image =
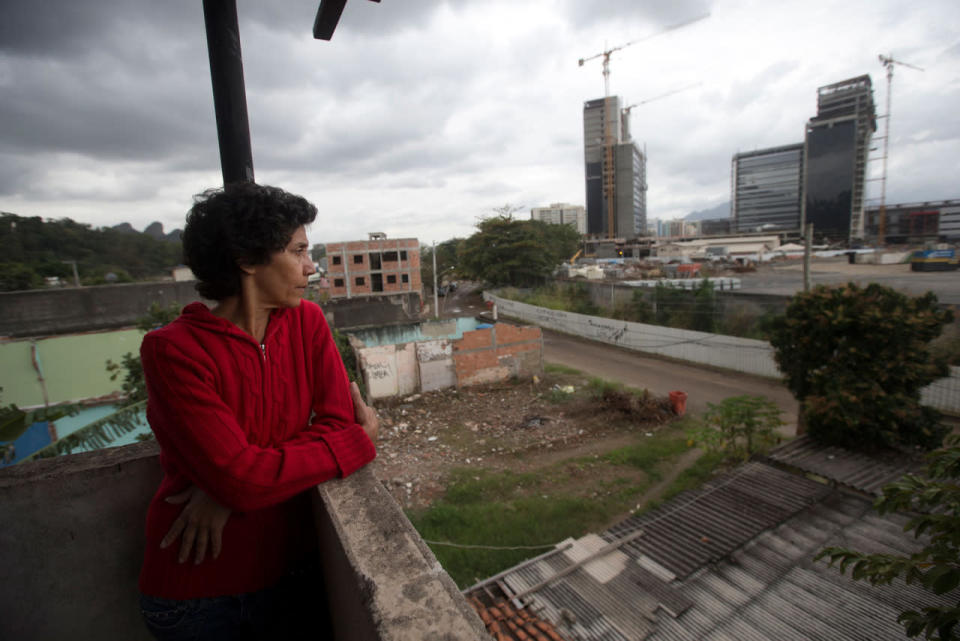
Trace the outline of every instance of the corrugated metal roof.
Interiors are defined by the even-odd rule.
[[[725,476],[641,516],[629,518],[604,533],[603,537],[609,541],[625,536],[638,529],[643,529],[645,535],[623,547],[634,556],[646,555],[681,579],[705,564],[722,558],[763,531],[776,525],[829,492],[828,487],[761,463],[751,462]]]
[[[911,472],[917,472],[922,466],[921,462],[902,453],[894,453],[883,455],[867,455],[840,448],[820,445],[816,443],[807,436],[802,436],[775,449],[768,454],[768,458],[779,463],[793,467],[804,472],[815,474],[854,489],[874,495],[879,495],[883,486]]]
[[[939,598],[898,580],[888,587],[854,581],[812,557],[821,549],[834,544],[867,552],[913,553],[921,545],[903,531],[905,515],[877,516],[867,498],[818,483],[761,462],[752,462],[694,492],[687,492],[644,516],[629,518],[601,535],[589,535],[573,542],[573,546],[504,574],[499,584],[502,598],[509,599],[539,585],[536,591],[512,603],[553,624],[561,637],[570,641],[721,641],[907,639],[896,618],[903,609],[956,602],[960,589]],[[618,548],[598,559],[590,556],[619,540]]]
[[[716,566],[706,567],[682,583],[679,589],[695,606],[676,619],[661,616],[649,641],[719,639],[783,639],[787,640],[908,639],[896,619],[903,609],[955,602],[960,591],[946,597],[937,597],[897,580],[891,586],[875,586],[851,580],[823,561],[813,563],[813,556],[825,546],[840,545],[862,550],[910,553],[920,545],[902,532],[903,516],[879,517],[872,513],[869,500],[840,491],[833,491],[819,503],[797,514],[783,525],[762,534]]]

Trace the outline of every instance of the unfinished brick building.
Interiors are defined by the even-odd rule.
[[[384,233],[370,233],[368,241],[351,241],[326,244],[330,298],[351,298],[361,296],[374,296],[407,293],[421,294],[420,259],[418,239],[387,239]]]

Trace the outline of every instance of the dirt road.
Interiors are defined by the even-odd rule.
[[[713,370],[647,356],[640,353],[574,337],[544,329],[544,361],[574,368],[591,375],[622,383],[631,387],[648,389],[657,394],[666,394],[674,389],[688,393],[687,407],[689,411],[697,413],[707,410],[707,403],[717,403],[728,397],[746,394],[766,397],[783,410],[782,419],[789,424],[782,430],[788,434],[794,434],[797,404],[790,392],[780,383],[758,377],[726,371]]]

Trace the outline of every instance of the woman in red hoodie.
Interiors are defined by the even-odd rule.
[[[304,611],[303,589],[316,586],[319,576],[297,582],[290,578],[317,566],[310,502],[304,490],[334,477],[344,477],[374,459],[378,420],[348,378],[324,316],[317,305],[301,299],[313,269],[305,228],[316,217],[316,208],[304,199],[275,188],[244,183],[201,194],[190,211],[182,238],[185,260],[198,279],[198,293],[216,305],[189,304],[175,321],[146,335],[140,350],[149,397],[147,417],[159,444],[164,477],[147,513],[145,558],[140,577],[141,608],[149,630],[159,639],[295,638],[302,630],[297,617],[317,621],[316,604]]]

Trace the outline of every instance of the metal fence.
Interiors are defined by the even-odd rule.
[[[544,308],[503,298],[484,292],[485,300],[495,302],[500,313],[546,328],[634,350],[771,378],[780,378],[781,374],[774,360],[772,346],[766,341],[651,325]],[[951,375],[940,379],[923,389],[921,399],[924,404],[944,412],[960,415],[960,367],[951,367]]]

